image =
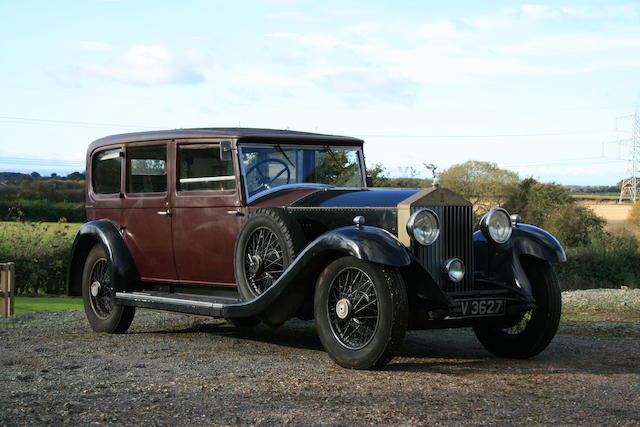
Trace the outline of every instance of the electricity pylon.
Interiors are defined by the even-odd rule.
[[[634,204],[638,200],[640,193],[640,117],[637,107],[633,117],[632,137],[625,141],[630,144],[630,156],[628,159],[628,177],[622,181],[621,189],[618,203],[620,203],[626,198],[630,199]]]

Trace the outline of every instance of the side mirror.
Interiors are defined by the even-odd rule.
[[[227,161],[231,160],[231,156],[232,150],[231,141],[221,141],[220,144],[220,159],[223,161]]]
[[[366,176],[366,186],[368,187],[372,187],[374,186],[373,181],[373,177],[371,176]]]

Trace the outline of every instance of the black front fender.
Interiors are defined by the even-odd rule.
[[[132,257],[121,235],[114,224],[107,220],[101,219],[83,224],[77,233],[73,244],[67,279],[67,295],[81,295],[81,282],[82,272],[87,254],[95,244],[101,244],[110,261],[114,286],[114,291],[124,291],[131,290],[139,281],[139,276]]]
[[[513,285],[515,289],[528,299],[532,299],[531,285],[521,264],[521,256],[531,256],[552,263],[566,262],[567,258],[563,247],[555,237],[543,229],[527,224],[519,224],[513,228],[511,237],[505,244],[499,244],[487,239],[481,231],[476,231],[473,236],[474,244],[475,275],[485,278],[490,278],[509,285]]]
[[[343,227],[325,233],[312,242],[303,254],[308,251],[316,254],[328,250],[338,251],[366,261],[397,267],[407,266],[411,261],[411,256],[405,247],[390,233],[380,228],[368,226],[360,227]]]
[[[304,286],[309,284],[299,278],[305,277],[309,269],[320,267],[337,254],[349,255],[366,261],[396,267],[405,267],[411,263],[411,256],[405,247],[390,233],[380,228],[367,226],[355,227],[344,227],[329,231],[321,235],[309,244],[288,267],[278,279],[263,293],[251,300],[238,303],[225,305],[223,312],[223,317],[243,317],[255,315],[261,313],[267,309],[283,295],[284,291],[297,284]]]

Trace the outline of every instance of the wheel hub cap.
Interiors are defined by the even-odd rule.
[[[262,259],[260,255],[249,255],[249,269],[250,274],[255,274],[260,271],[262,264]]]
[[[92,297],[96,297],[98,296],[100,292],[101,286],[100,282],[96,281],[95,281],[91,283],[91,285],[90,289]]]
[[[352,310],[352,306],[349,300],[345,298],[339,300],[336,304],[336,312],[337,316],[341,319],[345,319],[350,316]]]

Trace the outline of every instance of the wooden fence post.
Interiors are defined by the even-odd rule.
[[[15,268],[14,263],[0,263],[0,317],[8,317],[14,315],[14,276]]]

